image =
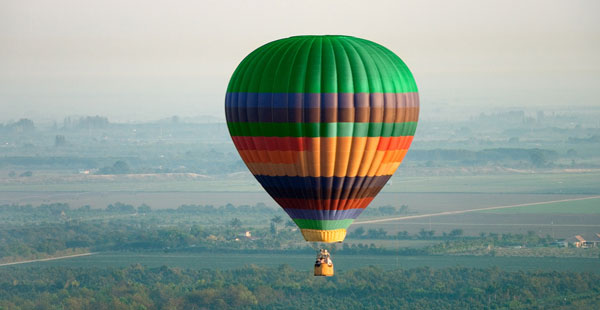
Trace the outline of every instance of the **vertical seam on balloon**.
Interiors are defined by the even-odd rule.
[[[366,173],[359,186],[355,187],[351,190],[346,204],[344,209],[348,209],[354,207],[361,202],[353,198],[358,197],[365,187],[365,183],[371,183],[367,181],[368,179],[368,172],[372,164],[375,159],[377,150],[375,153],[369,164],[369,169],[367,169]],[[362,66],[365,73],[368,75],[367,64],[363,61],[364,55],[360,53],[352,40],[348,40],[347,44],[356,54],[357,58]],[[372,86],[372,82],[367,77],[367,84],[368,90],[367,94],[369,107],[369,120],[371,116],[372,112],[372,102],[371,98]],[[370,129],[372,123],[369,121],[367,126],[367,138],[368,140]],[[364,163],[364,152],[363,157],[361,161],[361,167]],[[355,123],[356,121],[356,113],[355,115]]]
[[[298,156],[300,161],[304,167],[305,174],[303,177],[298,171],[298,183],[301,184],[298,190],[302,197],[304,204],[308,203],[310,200],[311,190],[309,187],[312,183],[310,179],[310,168],[308,160],[308,152],[300,152]],[[298,79],[294,82],[302,81],[302,87],[294,90],[298,91],[298,95],[300,99],[300,106],[299,125],[295,125],[300,128],[300,135],[302,143],[306,143],[308,141],[303,138],[303,124],[305,119],[304,114],[304,108],[305,94],[304,94],[306,74],[306,70],[304,70],[304,76]],[[308,64],[309,57],[312,44],[312,40],[304,40],[303,43],[298,52],[295,56],[293,62],[293,67],[296,67],[296,63],[300,54],[300,50],[306,49],[305,66]],[[304,207],[300,201],[293,206],[296,208],[300,208]],[[291,77],[296,74],[292,70],[288,84],[291,84],[292,80]]]
[[[373,177],[367,185],[362,188],[361,196],[370,196],[374,197],[383,187],[376,189],[380,186],[376,186],[376,180],[379,182],[378,173],[382,166],[387,154],[389,147],[389,143],[386,149],[382,149],[383,153],[380,161],[377,164],[376,160],[373,161],[369,170],[373,170]],[[387,103],[385,94],[388,93],[388,89],[385,89],[384,79],[382,75],[389,73],[385,67],[389,64],[382,60],[378,53],[372,53],[373,57],[379,58],[377,60],[373,59],[373,63],[374,67],[377,71],[382,82],[383,107],[385,107]],[[371,55],[369,52],[371,43],[370,41],[366,41],[368,44],[361,46],[367,53]],[[384,127],[382,124],[380,134],[379,133],[380,138],[377,149],[379,149],[382,141],[381,138],[383,135]],[[392,128],[391,136],[393,132],[393,128],[397,124],[393,123]],[[396,103],[397,103],[394,96],[393,103],[395,107]],[[395,88],[395,83],[391,83],[393,88]],[[394,108],[394,113],[398,112]]]
[[[364,47],[365,49],[375,50],[375,52],[376,53],[372,53],[374,57],[377,57],[379,61],[374,62],[376,67],[381,71],[379,67],[380,64],[384,64],[383,68],[389,66],[393,67],[393,61],[388,58],[383,58],[381,54],[376,52],[377,50],[374,49],[372,44],[370,43]],[[397,95],[398,91],[396,87],[397,87],[397,83],[392,82],[390,87],[393,87],[393,110],[395,114],[398,113],[398,100]],[[383,162],[388,154],[389,150],[390,139],[388,143],[386,150],[385,148],[384,153],[382,160],[379,164],[374,173],[374,175],[378,175],[384,164]],[[393,134],[397,124],[395,121],[396,115],[394,115],[394,121],[391,127],[390,140]],[[384,96],[384,109],[386,105],[386,98],[385,94],[388,93],[388,89],[382,89]],[[383,69],[386,70],[386,75],[390,73],[386,68]],[[404,113],[405,121],[407,113]],[[396,80],[395,78],[392,80]],[[383,125],[382,130],[383,132]]]
[[[317,92],[319,100],[318,116],[317,120],[319,123],[319,136],[318,134],[320,152],[319,153],[319,172],[318,170],[319,186],[317,188],[317,199],[319,218],[322,220],[325,216],[323,208],[327,200],[325,198],[326,191],[324,189],[327,185],[327,178],[324,174],[324,169],[327,165],[327,152],[322,151],[328,149],[327,147],[323,148],[324,142],[322,135],[323,131],[322,114],[323,103],[322,99],[323,81],[322,74],[323,76],[323,37],[317,37],[315,41],[318,43],[313,44],[313,48],[318,48],[319,52],[317,55],[319,65],[318,68],[319,72],[318,76],[319,80],[318,84],[319,88]],[[309,56],[309,61],[316,61],[316,60]],[[322,224],[319,229],[323,229]],[[316,65],[313,63],[311,67]]]
[[[357,89],[355,84],[356,80],[354,77],[355,72],[352,67],[352,62],[349,55],[347,50],[344,44],[344,39],[339,40],[340,51],[347,61],[347,67],[349,71],[349,74],[352,79],[352,101],[354,113],[353,117],[354,117],[352,124],[352,136],[351,134],[352,143],[351,147],[350,154],[352,154],[352,150],[355,146],[355,135],[356,125],[355,127],[356,119],[356,101],[355,94]],[[356,176],[350,180],[347,175],[342,177],[341,184],[340,197],[346,197],[342,202],[338,204],[338,208],[342,210],[347,209],[349,198],[353,187],[357,180]],[[346,183],[351,181],[351,184],[345,189]],[[361,156],[361,162],[364,155],[364,150]],[[339,100],[339,93],[338,98]],[[360,160],[359,165],[360,167]]]
[[[397,70],[392,71],[387,73],[390,74],[390,78],[395,82],[390,86],[393,87],[393,110],[395,114],[393,118],[394,120],[390,136],[390,144],[397,125],[398,127],[398,122],[396,122],[397,114],[399,110],[398,89],[399,85],[404,80],[400,79],[396,84],[397,78],[395,75]],[[391,65],[394,69],[398,69],[394,65],[394,60],[377,53],[379,58],[383,62],[391,63]],[[382,184],[380,190],[373,190],[373,197],[375,197],[385,186],[395,171],[389,171],[389,178]],[[374,50],[377,46],[373,44],[369,46]],[[386,153],[389,152],[390,145],[388,144],[387,148]],[[404,113],[405,119],[406,120],[407,113]],[[379,171],[374,172],[378,175]],[[381,169],[381,164],[378,169],[379,170]],[[385,160],[385,154],[383,158]],[[382,173],[386,173],[383,170]],[[401,102],[404,103],[404,101]]]
[[[293,45],[296,49],[290,60],[291,69],[289,70],[285,89],[282,90],[284,95],[286,96],[286,115],[288,132],[292,132],[292,123],[289,118],[290,112],[290,95],[294,93],[290,91],[291,78],[296,59],[303,45],[305,44],[306,40],[299,40]],[[296,156],[297,164],[293,164],[292,166],[296,176],[301,177],[300,169],[299,165],[305,165],[300,158],[300,153],[292,153]],[[304,142],[301,136],[296,142],[300,144]],[[294,140],[290,140],[286,143],[292,144]],[[301,149],[298,145],[299,151]]]
[[[348,167],[350,164],[351,151],[353,143],[355,126],[352,122],[352,133],[350,137],[350,150],[349,152],[344,175],[338,177],[336,174],[336,168],[334,165],[334,172],[332,178],[332,195],[330,199],[335,201],[335,211],[333,216],[336,217],[339,211],[344,209],[346,202],[341,199],[344,194],[344,189],[347,179]],[[347,56],[343,47],[339,40],[331,40],[331,50],[333,54],[334,70],[336,74],[336,91],[335,93],[337,105],[336,118],[336,122],[339,127],[340,119],[339,121],[340,111],[340,95],[343,88],[340,86],[341,80],[338,74],[338,66],[342,66],[342,64],[338,64],[337,58],[340,53],[348,62],[348,68],[351,70]],[[334,193],[333,184],[336,184],[336,178],[339,178],[339,187],[340,189],[334,197],[333,194]],[[337,53],[334,45],[338,45]],[[339,140],[339,136],[335,138]],[[336,153],[337,151],[337,144],[336,146]]]
[[[304,76],[301,80],[303,83],[301,90],[302,90],[302,111],[301,122],[299,126],[300,130],[299,136],[303,137],[305,128],[304,125],[306,118],[304,112],[306,107],[307,89],[308,70],[304,70]],[[312,188],[316,187],[316,179],[315,181],[308,170],[309,177],[301,179],[304,186],[303,192],[307,191],[307,195],[317,196],[317,191],[313,192]],[[311,51],[313,47],[315,39],[311,38],[307,49],[306,60],[306,67],[309,67]],[[302,152],[303,159],[306,163],[310,163],[309,156],[308,152]],[[312,208],[317,209],[318,203],[311,200],[307,200]],[[315,163],[312,163],[314,169]],[[312,140],[311,143],[315,143]]]
[[[356,59],[362,64],[362,60],[354,48],[350,49],[347,45],[351,44],[345,41],[352,41],[349,39],[345,40],[339,42],[342,47],[348,60],[349,65],[349,69],[351,73],[353,90],[352,95],[352,100],[354,111],[353,129],[352,130],[353,148],[354,146],[354,140],[357,128],[356,124],[357,118],[357,90],[358,88],[356,84],[358,79],[355,76],[357,70],[353,69],[353,66],[357,66]],[[358,172],[359,172],[365,158],[366,149],[364,149],[359,160],[359,168],[356,175],[351,180],[344,178],[344,182],[348,181],[352,181],[350,187],[349,185],[342,195],[346,198],[342,209],[346,210],[353,206],[352,201],[353,193],[357,192],[359,188],[365,180],[364,178],[359,179]],[[354,52],[355,56],[354,62],[351,60],[350,51]],[[367,133],[366,138],[365,147],[368,143],[368,135]],[[370,109],[367,109],[369,115],[369,119],[371,113]]]
[[[329,193],[325,200],[329,203],[328,210],[329,216],[335,216],[338,202],[334,202],[333,198],[335,179],[335,172],[337,156],[337,152],[339,127],[336,130],[336,136],[332,139],[328,139],[336,142],[333,155],[333,163],[331,163],[333,171],[330,184],[326,185],[331,185],[331,189],[328,191]],[[324,78],[325,68],[324,58],[325,52],[325,40],[329,41],[329,45],[333,54],[333,48],[330,42],[328,37],[324,37],[321,43],[321,87],[320,91],[321,101],[320,100],[321,107],[321,111],[325,111],[323,98],[325,97],[324,93],[325,89],[324,85],[325,77]],[[333,73],[335,73],[336,64],[335,61],[335,56],[331,59],[333,62]],[[339,126],[338,120],[339,116],[336,111],[336,119],[334,120],[337,126]],[[323,114],[321,114],[320,121],[324,122],[323,118]],[[337,84],[337,75],[335,75],[336,82]],[[326,159],[330,159],[329,158],[326,153]],[[326,218],[323,214],[321,218]]]
[[[376,55],[371,55],[367,49],[368,49],[368,44],[361,45],[352,43],[356,49],[359,54],[363,54],[364,58],[371,56],[371,62],[372,68],[370,69],[377,73],[377,76],[380,80],[383,103],[384,108],[385,106],[385,93],[382,71],[379,67],[379,63],[373,58],[378,56]],[[375,166],[375,173],[381,163],[380,161],[378,164],[374,157],[369,166],[369,169],[366,171],[371,171]],[[382,141],[381,138],[383,134],[385,128],[383,121],[380,127],[380,131],[378,137],[378,148]],[[369,83],[369,93],[374,94],[373,84]],[[373,103],[370,99],[369,104],[371,109],[373,109]],[[368,128],[370,129],[371,124]]]
[[[274,102],[277,89],[275,87],[278,82],[278,74],[282,64],[285,60],[287,54],[294,46],[296,42],[293,41],[288,44],[284,46],[282,46],[282,50],[285,49],[278,60],[277,65],[273,73],[273,77],[271,89],[271,114],[272,122],[275,122],[274,116],[275,114],[274,106],[273,102]],[[276,146],[276,151],[278,154],[280,159],[284,159],[287,155],[282,151],[280,146]],[[287,165],[286,167],[283,163],[278,165],[281,167],[284,176],[289,176],[286,170]],[[287,113],[286,115],[286,121],[287,119]]]
[[[278,75],[281,65],[284,61],[287,54],[292,48],[296,42],[292,41],[282,47],[282,51],[285,47],[285,50],[278,61],[277,66],[273,73],[273,77],[271,89],[271,113],[272,119],[274,116],[274,110],[273,101],[275,98],[275,93],[277,90],[275,87],[278,80]],[[287,185],[289,184],[285,184],[282,186],[277,186],[285,197],[290,197],[295,191]],[[282,170],[282,177],[276,177],[278,184],[283,184],[283,179],[287,179],[290,177],[287,172],[283,165],[279,165]],[[281,149],[278,145],[277,150],[280,159],[286,155],[281,151]],[[284,206],[280,206],[285,210],[287,208]],[[274,119],[271,120],[274,122]],[[270,61],[274,61],[273,59]]]
[[[261,64],[265,65],[257,66],[263,70],[255,70],[254,73],[253,78],[256,78],[257,76],[262,77],[269,67],[270,63],[274,60],[279,50],[287,45],[285,41],[281,41],[281,43],[276,46],[272,46],[267,55],[261,59]],[[269,179],[270,183],[272,182],[278,184],[275,186],[270,186],[271,190],[280,198],[285,191],[281,186],[280,179],[277,175],[279,173],[275,173],[276,175],[271,178],[264,178]],[[260,78],[257,85],[257,110],[260,105],[260,95],[262,90],[263,78]],[[256,153],[266,153],[267,162],[273,163],[271,167],[275,167],[277,172],[277,166],[273,164],[275,163],[269,151],[262,150]],[[267,136],[264,133],[263,128],[258,127],[260,131],[258,137],[253,137],[252,140],[254,144],[254,139],[263,139]],[[270,94],[271,105],[272,105],[273,93]],[[272,109],[271,111],[271,119],[272,117]],[[252,145],[256,148],[256,144]]]
[[[418,88],[415,81],[411,71],[401,58],[385,47],[377,44],[373,44],[373,47],[381,51],[384,56],[389,59],[399,75],[402,77],[400,80],[402,90],[402,93],[414,92],[418,92]]]
[[[287,128],[288,126],[288,132],[291,132],[290,128],[291,126],[291,122],[289,122],[289,97],[291,93],[290,90],[291,78],[293,74],[293,69],[295,65],[296,58],[306,41],[306,40],[299,41],[297,43],[293,44],[292,42],[293,46],[298,46],[292,57],[290,61],[291,67],[289,74],[287,78],[287,85],[284,94],[287,98],[286,99],[287,104],[286,105],[286,117],[288,120]],[[292,182],[288,182],[288,186],[291,192],[300,193],[302,196],[303,201],[306,201],[306,197],[304,191],[305,190],[298,190],[296,191],[290,186]],[[299,167],[294,163],[292,166],[296,175],[295,177],[300,181],[300,176]],[[298,208],[297,202],[296,202],[287,207]],[[298,157],[299,162],[303,162],[299,159]],[[288,179],[290,180],[293,178],[291,177]],[[289,143],[294,143],[290,141]],[[298,156],[297,154],[293,156]]]
[[[337,105],[336,117],[335,122],[339,124],[340,110],[340,91],[341,93],[340,80],[336,49],[334,45],[337,44],[337,40],[330,40],[330,46],[332,55],[333,67],[333,71],[335,74],[335,92],[330,96],[335,96],[335,98]],[[340,190],[338,194],[334,196],[336,180],[336,167],[337,161],[334,165],[334,169],[332,177],[332,186],[330,198],[330,202],[335,199],[334,207],[335,211],[331,212],[332,218],[336,218],[339,209],[341,204],[342,204],[340,200],[343,189],[343,186],[345,178],[343,177],[339,178]],[[334,138],[339,140],[339,137]]]
[[[379,166],[376,162],[377,153],[378,147],[376,147],[375,155],[372,159],[368,170],[362,185],[356,193],[357,197],[361,197],[366,195],[369,191],[373,183],[377,180],[375,174],[369,179],[368,175],[370,170],[375,166]],[[370,65],[372,66],[371,70],[377,72],[377,76],[380,80],[381,88],[382,93],[384,94],[384,85],[383,81],[382,74],[377,65],[377,60],[370,58],[371,62]],[[351,43],[361,57],[361,58],[366,58],[372,55],[365,51],[365,47],[354,42]],[[373,108],[373,103],[371,99],[371,95],[375,93],[374,84],[371,83],[371,79],[369,79],[369,108],[372,114]],[[384,128],[383,122],[378,137],[378,146],[381,141],[382,132]],[[356,207],[361,202],[357,201],[352,207]],[[365,71],[367,71],[367,62],[362,62],[365,66]],[[383,104],[385,107],[385,95],[383,95]],[[369,133],[370,131],[371,122],[369,122]]]

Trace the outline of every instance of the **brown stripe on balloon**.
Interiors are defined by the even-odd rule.
[[[410,93],[226,93],[226,107],[238,108],[243,107],[250,107],[257,108],[261,107],[290,108],[349,108],[372,107],[390,107],[389,105],[396,101],[402,102],[406,101],[406,106],[418,106],[418,93],[414,92]]]
[[[321,122],[325,123],[342,122],[351,122],[364,123],[368,122],[381,123],[389,123],[400,122],[406,119],[406,122],[414,122],[418,121],[418,107],[382,108],[384,107],[372,108],[365,107],[363,108],[327,108],[323,109],[319,108],[304,109],[270,108],[238,108],[236,113],[229,113],[228,122],[237,122],[241,119],[245,119],[241,122],[270,122],[283,123],[288,122],[292,123],[305,122]],[[244,115],[244,117],[239,117],[236,115]],[[263,115],[259,120],[258,115]]]

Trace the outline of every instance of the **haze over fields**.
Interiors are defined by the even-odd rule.
[[[362,1],[307,1],[297,2],[265,1],[185,1],[175,4],[164,1],[105,1],[92,3],[70,0],[35,3],[3,0],[0,10],[0,121],[17,120],[24,117],[50,122],[72,115],[104,115],[117,122],[156,120],[170,115],[189,116],[207,115],[222,120],[224,91],[233,70],[248,53],[261,45],[279,38],[302,34],[346,34],[370,39],[391,49],[407,63],[415,75],[423,104],[422,119],[468,117],[472,108],[477,113],[506,108],[567,110],[571,107],[598,108],[600,65],[600,24],[596,15],[600,8],[596,1],[522,1],[515,5],[502,1],[402,1],[376,1],[366,7]]]
[[[600,309],[600,26],[598,1],[368,1],[218,1],[105,1],[93,3],[70,0],[27,2],[9,0],[0,3],[0,309],[305,309],[310,308],[369,309]],[[348,34],[380,43],[399,55],[413,72],[419,89],[420,117],[412,145],[399,169],[350,228],[342,244],[307,243],[296,225],[251,174],[232,143],[223,111],[228,80],[240,61],[255,48],[273,40],[300,34]],[[328,248],[335,263],[335,278],[313,277],[315,249]]]

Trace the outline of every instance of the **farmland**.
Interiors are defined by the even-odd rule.
[[[501,209],[485,211],[480,211],[482,212],[496,214],[600,214],[600,198],[594,198],[596,199],[591,199],[563,202],[557,202],[544,204],[540,204],[520,207],[507,209]]]
[[[125,267],[137,263],[150,267],[158,267],[163,266],[197,269],[233,269],[248,265],[253,265],[273,267],[283,264],[289,265],[295,269],[310,272],[315,254],[309,252],[302,254],[238,254],[232,253],[222,254],[200,253],[174,253],[154,252],[148,253],[118,252],[116,253],[103,253],[81,257],[13,266],[9,268],[20,268],[34,266],[54,267],[58,266],[106,268],[111,267]],[[341,255],[334,255],[337,270],[348,270],[373,265],[385,269],[410,268],[423,267],[442,268],[458,266],[477,268],[486,268],[496,266],[504,270],[517,271],[550,270],[561,271],[600,272],[598,268],[599,263],[597,258],[561,258],[517,257],[463,256],[405,256],[383,255]]]
[[[165,123],[161,124],[112,124],[103,118],[101,129],[87,124],[98,117],[80,119],[81,126],[65,124],[64,128],[42,129],[23,135],[8,131],[0,163],[0,203],[7,211],[1,219],[11,227],[15,236],[24,235],[35,241],[38,233],[42,241],[24,246],[18,238],[8,247],[18,259],[62,253],[47,250],[76,247],[77,252],[100,248],[101,253],[87,257],[37,263],[42,266],[69,264],[81,266],[125,266],[139,262],[157,267],[164,263],[193,268],[231,268],[246,263],[273,266],[283,260],[296,268],[309,268],[303,255],[240,253],[222,256],[178,251],[194,246],[197,241],[214,249],[234,249],[232,237],[244,230],[252,230],[265,245],[251,245],[253,251],[265,247],[271,250],[283,251],[304,246],[299,232],[286,225],[287,216],[264,191],[240,160],[228,138],[224,124]],[[599,199],[578,200],[600,195],[600,159],[594,143],[598,130],[594,122],[562,132],[558,144],[555,135],[540,130],[540,126],[560,126],[563,116],[541,119],[535,124],[523,122],[516,125],[529,129],[523,139],[508,139],[504,130],[514,125],[513,114],[499,115],[498,128],[485,132],[472,129],[466,137],[445,136],[432,128],[460,128],[458,124],[425,123],[403,165],[349,231],[351,235],[359,228],[366,232],[363,236],[348,237],[346,243],[351,246],[375,245],[372,253],[339,254],[337,268],[352,268],[373,264],[388,268],[426,266],[496,266],[526,270],[536,265],[535,258],[514,257],[520,255],[569,256],[555,248],[541,250],[533,248],[514,253],[508,248],[497,250],[498,256],[411,256],[406,253],[401,257],[389,255],[389,251],[428,248],[444,242],[457,241],[446,235],[458,229],[466,241],[494,234],[533,234],[551,240],[600,231]],[[540,257],[539,268],[579,268],[585,272],[594,261],[587,258],[562,258]],[[27,207],[40,206],[41,213],[10,213],[11,206]],[[46,230],[69,233],[70,239],[53,238]],[[477,124],[465,123],[460,126],[488,126],[489,122],[483,114]],[[70,206],[56,212],[42,205],[62,204]],[[68,143],[50,146],[57,136],[64,136]],[[480,208],[537,204],[484,211]],[[197,140],[197,131],[211,132],[204,140]],[[283,221],[272,230],[270,220],[278,217]],[[123,242],[127,243],[122,252],[111,252]],[[375,222],[368,221],[398,217],[395,221]],[[369,231],[385,232],[376,239]],[[379,250],[388,254],[380,257],[374,253]],[[176,236],[192,236],[195,242]],[[174,252],[156,252],[162,247]],[[130,250],[145,246],[139,253]],[[217,234],[211,240],[208,231]],[[108,240],[96,240],[100,234]],[[101,234],[107,229],[115,234]],[[145,239],[154,232],[154,239]]]
[[[596,168],[582,171],[565,169],[539,172],[499,169],[477,169],[441,168],[437,169],[401,166],[395,175],[382,191],[384,193],[453,193],[542,194],[598,194],[600,190],[597,185],[600,181],[600,173]],[[190,173],[116,175],[41,174],[27,179],[0,179],[0,192],[118,192],[122,191],[131,192],[259,192],[263,189],[247,171],[226,175],[203,175]]]

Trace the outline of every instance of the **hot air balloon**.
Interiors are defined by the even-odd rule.
[[[388,49],[376,43],[355,37],[338,35],[310,35],[289,37],[268,43],[255,50],[242,60],[230,79],[225,100],[227,125],[234,144],[247,167],[266,191],[285,211],[297,225],[306,241],[328,243],[343,242],[346,230],[376,196],[400,165],[413,139],[418,119],[419,107],[418,90],[412,74],[402,60]]]

